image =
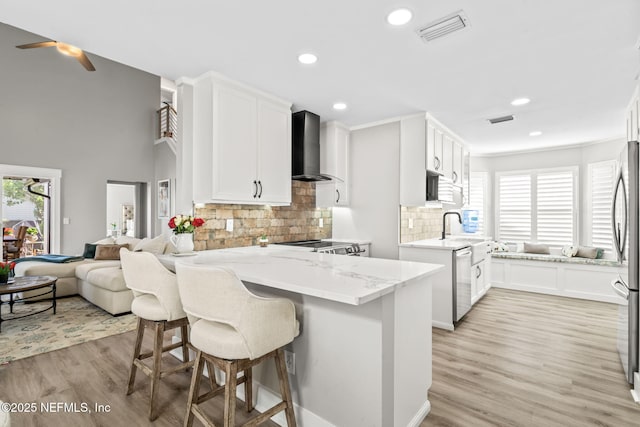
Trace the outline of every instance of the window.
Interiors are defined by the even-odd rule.
[[[587,218],[588,240],[589,245],[610,250],[612,250],[611,214],[611,207],[615,177],[615,161],[608,161],[604,162],[594,163],[588,165],[588,214]]]
[[[469,206],[474,209],[478,209],[478,224],[477,233],[484,235],[486,230],[485,219],[485,208],[486,206],[485,199],[487,192],[488,176],[488,172],[473,172],[470,174],[469,191]]]
[[[535,242],[559,246],[575,243],[577,234],[577,177],[577,167],[558,169],[549,169],[534,171],[522,171],[496,174],[497,180],[497,204],[496,227],[498,238],[503,241],[516,242]]]

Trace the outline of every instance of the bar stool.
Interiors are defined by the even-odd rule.
[[[284,361],[283,346],[293,341],[300,331],[295,315],[295,306],[290,300],[279,298],[261,298],[249,292],[233,271],[225,268],[176,263],[176,270],[179,289],[183,307],[189,318],[191,329],[190,338],[191,344],[197,351],[188,400],[184,426],[191,427],[195,416],[207,426],[215,426],[201,408],[199,404],[224,392],[224,427],[235,427],[236,395],[236,386],[245,383],[245,401],[247,413],[253,411],[252,381],[251,368],[266,359],[274,358],[279,381],[282,401],[252,419],[246,424],[255,425],[267,420],[280,411],[284,411],[288,427],[296,426],[289,383]],[[225,372],[225,384],[199,396],[200,383],[205,362],[210,373],[211,364]],[[244,371],[242,378],[236,378],[239,371]]]
[[[134,299],[131,306],[131,311],[138,316],[137,335],[130,372],[127,395],[132,394],[137,368],[151,378],[149,418],[153,422],[158,416],[156,406],[157,396],[160,380],[166,376],[193,366],[194,362],[189,360],[188,335],[188,320],[182,307],[175,274],[166,269],[153,254],[145,252],[132,252],[123,248],[120,252],[121,263],[126,286],[134,292]],[[183,363],[167,369],[162,370],[162,353],[182,347]],[[144,332],[146,328],[154,329],[154,338],[153,351],[141,353],[141,348]],[[182,338],[180,342],[163,347],[164,331],[180,328]],[[153,363],[151,367],[142,361],[153,356]]]

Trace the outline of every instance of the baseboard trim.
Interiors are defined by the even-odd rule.
[[[429,413],[431,408],[430,400],[426,400],[419,410],[416,414],[408,424],[407,427],[419,427],[422,422]]]
[[[432,327],[437,327],[435,328],[443,329],[451,331],[455,330],[453,324],[449,323],[441,322],[436,320],[432,320]]]

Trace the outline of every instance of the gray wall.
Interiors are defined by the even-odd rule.
[[[332,234],[334,238],[371,240],[371,256],[379,258],[398,259],[399,225],[399,202],[400,126],[399,121],[352,131],[350,138],[349,172],[350,186],[350,208],[333,208],[333,229]]]
[[[154,178],[154,160],[155,112],[160,104],[160,77],[88,53],[97,71],[88,73],[75,59],[62,56],[53,47],[29,50],[18,50],[13,46],[47,39],[0,23],[0,127],[2,134],[0,141],[0,163],[61,169],[61,216],[70,218],[70,224],[61,226],[61,253],[80,253],[84,243],[99,239],[105,234],[106,210],[106,180],[153,183]]]

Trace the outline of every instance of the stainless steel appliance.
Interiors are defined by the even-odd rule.
[[[304,181],[324,181],[331,180],[331,177],[320,174],[320,117],[313,113],[306,111],[302,111],[292,114],[292,179]]]
[[[639,288],[639,222],[640,218],[639,189],[639,143],[635,141],[629,141],[618,162],[617,177],[612,204],[612,228],[614,244],[618,259],[621,263],[626,259],[628,263],[628,278],[626,282],[621,276],[615,279],[610,283],[614,290],[621,298],[619,310],[617,347],[628,382],[633,385],[633,374],[638,371],[638,358]]]
[[[314,252],[323,253],[328,253],[352,256],[359,256],[365,252],[358,243],[339,242],[316,240],[303,240],[305,241],[284,242],[276,244],[312,248]]]
[[[472,305],[471,286],[471,264],[472,252],[470,247],[465,247],[452,252],[453,256],[453,278],[452,282],[453,288],[453,321],[457,322],[470,310]]]

